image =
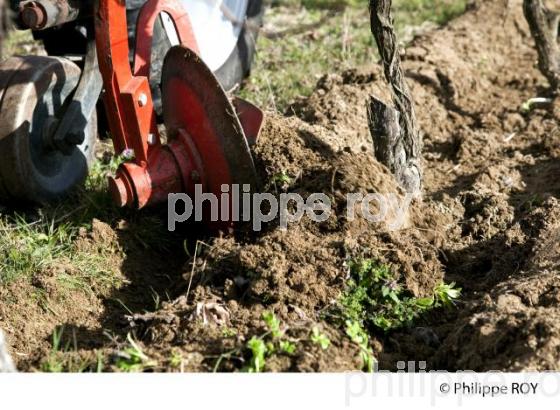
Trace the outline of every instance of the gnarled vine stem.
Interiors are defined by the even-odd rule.
[[[529,25],[531,33],[535,41],[539,59],[539,69],[548,80],[553,91],[557,93],[560,87],[560,48],[558,41],[560,14],[547,9],[542,0],[524,0],[523,5],[523,11]]]
[[[392,90],[394,109],[375,97],[371,96],[368,106],[368,115],[370,132],[372,136],[376,158],[391,170],[402,187],[408,192],[419,195],[422,188],[422,178],[421,155],[422,143],[418,129],[412,100],[409,89],[406,84],[400,58],[398,43],[393,25],[391,10],[392,0],[369,0],[371,30],[377,45],[382,61],[385,77]]]

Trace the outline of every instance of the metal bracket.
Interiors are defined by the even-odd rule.
[[[85,137],[84,131],[94,111],[103,87],[102,79],[98,64],[96,44],[93,34],[88,34],[88,45],[81,77],[72,99],[52,136],[52,144],[63,153],[68,155],[72,152],[72,148],[83,143]]]

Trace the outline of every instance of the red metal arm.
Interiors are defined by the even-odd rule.
[[[95,20],[97,49],[100,69],[105,89],[104,100],[115,151],[119,154],[128,149],[132,149],[134,154],[133,162],[128,162],[121,165],[115,177],[109,180],[112,193],[115,200],[120,206],[128,205],[140,208],[151,202],[159,202],[165,200],[168,192],[182,192],[184,177],[191,172],[192,165],[187,158],[177,158],[181,155],[173,146],[161,147],[148,77],[150,70],[150,60],[154,21],[162,11],[169,14],[174,22],[179,37],[183,44],[197,52],[198,49],[188,15],[177,0],[148,0],[140,12],[137,24],[135,67],[134,75],[129,62],[128,36],[125,4],[124,0],[100,0]]]
[[[180,43],[185,45],[192,50],[199,54],[198,44],[197,44],[188,15],[184,10],[178,0],[151,0],[144,5],[138,18],[136,32],[136,45],[134,65],[134,72],[136,76],[149,76],[151,60],[151,53],[154,23],[159,14],[163,12],[170,16],[174,24]]]
[[[177,0],[148,0],[140,12],[137,25],[136,51],[134,76],[130,66],[125,2],[121,0],[100,0],[98,12],[96,16],[96,37],[100,68],[105,86],[105,95],[104,99],[115,149],[119,154],[126,149],[133,149],[136,164],[141,165],[147,161],[150,146],[158,145],[159,141],[148,78],[150,66],[150,61],[154,22],[161,12],[169,14],[174,22],[180,41],[187,46],[197,52],[198,50],[188,15]],[[151,133],[150,144],[148,144],[148,137]]]

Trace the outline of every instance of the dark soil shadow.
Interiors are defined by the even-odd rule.
[[[127,335],[131,330],[127,316],[134,314],[155,311],[160,307],[162,302],[171,301],[184,292],[187,284],[183,277],[185,263],[189,258],[187,251],[192,252],[197,239],[205,234],[196,226],[181,226],[174,232],[169,232],[166,225],[167,218],[165,210],[160,207],[141,211],[123,210],[121,215],[125,218],[117,218],[113,215],[101,215],[99,220],[111,228],[109,235],[116,235],[118,245],[125,256],[119,268],[125,282],[104,296],[99,295],[103,309],[102,315],[97,318],[98,326],[93,329],[71,323],[60,323],[55,332],[63,331],[62,345],[71,345],[77,350],[116,347],[126,340]],[[46,340],[52,340],[54,331]],[[126,226],[120,228],[114,224]]]

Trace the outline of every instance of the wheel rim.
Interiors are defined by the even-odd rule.
[[[224,64],[235,48],[242,30],[242,24],[234,24],[223,12],[222,5],[229,10],[234,20],[238,22],[243,22],[247,12],[248,0],[179,0],[189,15],[195,36],[199,47],[201,58],[212,71],[216,71]],[[172,45],[178,45],[178,39],[173,24],[167,15],[162,14],[162,22]]]
[[[48,124],[55,124],[62,116],[80,77],[80,69],[73,63],[62,58],[35,56],[13,57],[3,63],[0,70],[0,77],[11,77],[4,84],[2,103],[0,110],[0,136],[2,140],[2,156],[10,158],[10,164],[5,161],[1,166],[2,177],[11,195],[25,199],[41,202],[61,195],[85,177],[94,149],[89,136],[95,136],[96,130],[95,118],[91,119],[85,132],[86,136],[83,143],[74,147],[68,155],[63,154],[53,147],[48,138],[47,131]],[[25,188],[17,186],[22,183],[26,184]]]
[[[39,96],[32,114],[32,120],[30,124],[29,133],[30,142],[29,146],[32,160],[34,166],[43,176],[52,177],[60,173],[64,160],[63,154],[51,146],[48,141],[49,130],[54,128],[63,111],[63,101],[68,96],[66,92],[59,94],[63,90],[57,91],[57,84],[52,80],[44,94]],[[69,80],[69,84],[63,88],[73,87],[76,85],[75,78]]]

